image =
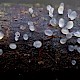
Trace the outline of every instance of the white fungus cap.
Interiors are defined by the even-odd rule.
[[[15,41],[18,41],[19,39],[20,38],[15,36]]]
[[[51,7],[51,5],[47,5],[47,9],[49,12],[49,17],[51,17],[52,19],[53,15],[54,9],[55,8]]]
[[[77,16],[77,12],[76,11],[72,11],[68,16],[71,20],[74,20]]]
[[[4,34],[1,30],[0,32],[0,40],[3,39],[4,35]]]
[[[52,7],[50,6],[52,5],[47,5],[47,10],[50,11]]]
[[[0,50],[0,55],[4,54],[3,53],[3,50],[1,48]]]
[[[73,33],[75,35],[73,36],[80,37],[80,31],[77,31]]]
[[[47,5],[47,10],[52,13],[53,13],[54,9],[54,8],[50,6],[52,5]]]
[[[29,26],[30,31],[35,31],[35,29],[34,24],[33,26]]]
[[[20,37],[20,32],[16,31],[18,32],[15,32],[15,36],[18,37]]]
[[[57,25],[57,20],[54,18],[52,18],[49,22],[50,25],[55,26]]]
[[[61,14],[63,14],[64,10],[64,3],[61,3],[58,9],[58,13]]]
[[[42,46],[42,42],[40,41],[35,41],[33,44],[34,47],[36,48],[40,48]]]
[[[49,17],[53,18],[53,13],[49,12]]]
[[[66,28],[62,28],[61,31],[63,34],[69,34],[69,30]]]
[[[14,43],[10,43],[9,46],[11,49],[16,49],[17,47],[18,46]]]
[[[73,45],[69,45],[68,48],[68,50],[72,52],[73,50],[74,52],[74,48],[75,49]]]
[[[72,38],[73,34],[72,33],[68,33],[67,35],[66,33],[66,38],[68,39]]]
[[[71,9],[68,9],[68,19],[72,11]]]
[[[33,14],[33,8],[31,8],[33,7],[29,8],[29,13],[32,14]]]
[[[74,24],[73,21],[68,21],[66,27],[68,29],[69,29],[73,28]]]
[[[24,40],[28,40],[28,35],[26,34],[24,34],[23,37]]]
[[[67,40],[66,38],[62,38],[64,39],[60,39],[60,43],[63,44],[65,44]]]
[[[49,12],[53,14],[54,10],[54,8],[52,7]]]
[[[79,54],[80,52],[80,47],[77,47],[77,50]]]
[[[59,27],[62,27],[60,28],[64,27],[65,23],[65,20],[62,18],[60,18],[59,21]]]
[[[76,65],[76,60],[73,60],[71,61],[72,65]]]
[[[45,35],[50,36],[54,35],[53,34],[53,32],[49,29],[45,30],[44,31]]]
[[[80,45],[80,38],[78,38],[77,41]]]

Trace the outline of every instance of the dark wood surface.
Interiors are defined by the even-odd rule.
[[[48,73],[53,71],[55,75],[58,75],[60,77],[59,75],[61,72],[64,74],[63,72],[68,70],[64,70],[66,69],[71,69],[73,72],[74,68],[76,70],[80,68],[80,53],[76,52],[78,51],[70,52],[68,51],[67,46],[70,44],[78,44],[75,42],[75,38],[73,36],[73,39],[69,40],[65,45],[61,45],[59,41],[60,38],[65,36],[61,34],[59,26],[53,27],[50,25],[48,23],[50,19],[50,18],[47,13],[46,6],[42,5],[33,5],[35,10],[35,13],[36,17],[31,17],[31,15],[27,12],[29,7],[29,5],[17,5],[11,4],[13,5],[1,5],[0,7],[0,11],[1,9],[4,13],[8,13],[3,16],[5,17],[0,17],[0,25],[2,26],[2,30],[5,34],[5,37],[1,40],[0,41],[0,48],[4,49],[3,50],[3,54],[1,55],[0,56],[0,73],[5,72],[5,74],[12,72],[14,74],[15,74],[19,76],[20,74],[23,79],[23,73],[25,76],[25,72],[28,72],[34,77],[33,75],[37,75],[38,74],[34,72],[46,72]],[[28,28],[27,21],[29,21],[29,20],[33,21],[35,24],[36,30],[35,32],[31,32]],[[43,32],[45,28],[53,29],[54,33],[54,36],[49,37],[45,36]],[[38,49],[34,48],[33,45],[32,45],[35,40],[39,40],[42,41],[42,47]],[[61,18],[59,17],[64,17],[66,20],[67,22],[67,15],[66,13],[68,8],[66,7],[65,11],[63,16],[57,14],[57,9],[56,7],[54,15],[57,16],[57,19]],[[16,42],[14,39],[14,34],[17,30],[18,31],[21,33],[21,37],[20,37],[19,41]],[[17,48],[16,50],[12,50],[9,48],[9,44],[11,43],[16,43],[18,47]],[[22,37],[23,34],[26,33],[26,31],[29,36],[29,39],[26,41],[23,40]],[[75,21],[75,26],[80,26],[80,15]],[[77,64],[73,66],[71,63],[71,60],[74,59],[77,61]],[[22,31],[21,29],[20,31],[20,25],[22,25],[26,26],[26,29]],[[59,74],[55,73],[55,71],[61,71]],[[76,9],[79,14],[80,12],[80,10],[78,9]],[[42,19],[44,18],[43,17],[47,19],[46,21]],[[56,78],[56,76],[54,76],[55,80]],[[14,20],[17,19],[19,20]],[[37,15],[36,13],[37,11]],[[56,29],[56,33],[55,31]],[[51,76],[53,76],[52,74]]]

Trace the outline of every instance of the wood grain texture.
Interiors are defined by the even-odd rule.
[[[24,72],[35,71],[39,71],[45,69],[49,69],[53,71],[54,70],[62,70],[68,68],[72,68],[76,69],[80,68],[80,53],[76,52],[78,51],[69,52],[68,49],[68,45],[71,44],[75,44],[80,45],[78,44],[77,44],[75,40],[77,38],[73,37],[72,39],[68,40],[66,44],[62,45],[60,44],[59,40],[65,36],[60,32],[60,28],[58,26],[54,27],[50,25],[49,24],[50,16],[49,18],[48,13],[46,9],[46,6],[42,5],[32,5],[34,10],[34,14],[31,16],[28,11],[28,8],[31,6],[19,4],[18,6],[17,4],[7,5],[7,6],[2,4],[1,6],[0,4],[0,24],[2,27],[2,29],[1,29],[4,33],[5,35],[3,39],[1,40],[0,41],[0,48],[3,49],[3,53],[4,54],[0,55],[0,72],[5,72],[9,70],[22,70]],[[64,13],[64,15],[58,15],[57,11],[57,7],[55,10],[54,15],[54,17],[56,17],[58,21],[60,17],[64,17],[67,23],[68,20],[67,15],[67,10],[68,8],[66,6]],[[34,46],[33,48],[33,42],[37,40],[40,40],[42,43],[42,47],[38,49],[37,50]],[[27,22],[32,20],[35,26],[35,31],[33,32],[30,31]],[[53,30],[53,36],[49,37],[47,36],[45,36],[44,31],[45,29],[49,29]],[[16,31],[19,31],[21,34],[19,41],[16,42],[14,39],[14,35]],[[80,16],[79,14],[77,18],[75,21],[74,20],[76,29],[78,29],[80,26]],[[16,43],[17,47],[15,50],[11,50],[9,47],[10,42],[11,43]],[[27,33],[29,37],[30,38],[26,41],[24,41],[22,37],[24,33]],[[71,63],[71,60],[74,59],[78,62],[77,63],[74,67]],[[25,29],[23,30],[20,29],[21,24],[22,25],[25,26]],[[77,9],[77,13],[80,13],[79,9],[78,11]],[[75,28],[71,29],[74,30],[75,30]],[[1,13],[2,12],[4,13]]]

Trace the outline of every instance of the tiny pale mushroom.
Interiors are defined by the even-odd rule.
[[[62,28],[61,31],[63,34],[69,34],[69,30],[65,28]]]
[[[18,46],[14,43],[10,43],[9,46],[11,49],[16,49],[17,47]]]
[[[33,8],[31,8],[33,7],[29,8],[29,13],[32,14],[33,14]]]
[[[73,60],[71,61],[72,65],[76,65],[76,60]]]
[[[49,29],[45,30],[44,31],[45,35],[50,36],[54,35],[53,34],[53,32]]]
[[[3,50],[1,48],[0,50],[0,55],[4,54],[3,53]]]
[[[72,52],[73,50],[74,52],[74,48],[75,49],[73,45],[68,45],[68,50]]]
[[[40,41],[35,41],[33,44],[34,47],[36,48],[40,48],[42,46],[42,42]]]
[[[0,40],[3,39],[4,35],[4,34],[1,30],[0,32]]]
[[[71,20],[74,20],[77,16],[77,12],[76,11],[72,11],[68,16]]]
[[[77,50],[79,54],[80,52],[80,47],[77,47]]]
[[[61,14],[63,14],[64,10],[64,3],[61,3],[58,9],[58,13]]]
[[[60,43],[63,44],[65,44],[67,40],[66,38],[62,38],[61,40],[60,38]]]
[[[68,29],[69,29],[73,28],[74,24],[73,21],[68,21],[66,27]]]
[[[57,20],[54,18],[52,18],[49,22],[50,25],[55,26],[57,25]]]
[[[62,18],[60,18],[59,21],[59,27],[62,27],[60,28],[64,27],[65,23],[65,20]]]
[[[24,34],[23,37],[24,40],[28,40],[28,35],[26,34]]]
[[[73,36],[80,37],[80,31],[77,31],[73,33],[75,35]]]

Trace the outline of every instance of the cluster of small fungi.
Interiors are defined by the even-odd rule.
[[[55,9],[50,5],[47,5],[46,9],[47,11],[48,16],[50,19],[48,23],[49,24],[54,27],[58,26],[60,29],[61,34],[65,36],[64,37],[60,39],[60,42],[63,46],[67,41],[67,40],[71,39],[73,36],[77,38],[77,43],[80,44],[80,30],[74,31],[76,30],[72,31],[73,27],[74,29],[75,19],[76,19],[78,15],[77,12],[70,9],[68,9],[67,14],[68,19],[67,23],[65,19],[61,17],[60,19],[59,17],[59,20],[56,19],[54,13]],[[34,33],[36,30],[36,28],[34,22],[29,19],[30,20],[26,21],[26,25],[28,25],[28,30],[29,28],[30,32]],[[60,6],[59,6],[57,11],[59,16],[62,15],[64,15],[64,12],[65,8],[64,3],[61,3]],[[43,32],[45,35],[45,36],[49,36],[48,37],[55,35],[53,33],[53,30],[49,28],[45,28]],[[77,45],[68,45],[68,50],[72,52],[72,51],[77,50],[80,54],[80,47]],[[38,48],[42,47],[43,43],[39,40],[37,40],[33,42],[33,47]],[[35,9],[33,7],[29,7],[27,12],[24,13],[29,13],[31,16],[32,18],[32,16],[35,17],[34,12],[35,14]],[[15,41],[19,41],[20,36],[21,38],[21,33],[18,31],[17,30],[14,34],[14,39]],[[2,30],[2,29],[0,25],[0,40],[2,40],[4,38],[6,34],[5,35],[3,31]],[[15,50],[13,49],[17,49],[17,44],[15,43],[10,43],[9,46],[9,48]],[[23,40],[27,41],[29,38],[29,36],[26,32],[25,35],[24,33],[22,37],[23,39]],[[20,30],[24,30],[23,31],[27,28],[25,26],[21,25],[20,26]],[[75,65],[76,63],[76,61],[74,60],[72,60],[72,65]],[[2,55],[4,51],[1,49],[0,50],[0,55]],[[17,20],[16,18],[15,20]]]

